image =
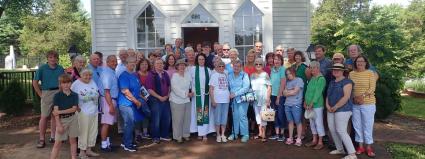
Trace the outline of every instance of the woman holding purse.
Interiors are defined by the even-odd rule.
[[[250,85],[249,75],[241,70],[242,68],[242,63],[240,60],[236,60],[233,64],[233,73],[230,73],[228,77],[230,90],[230,97],[232,101],[232,106],[233,127],[231,135],[229,135],[228,140],[232,141],[238,138],[238,135],[242,135],[241,142],[246,142],[249,140],[248,123],[247,113],[248,109],[248,102],[240,100],[241,96],[248,92]]]
[[[261,111],[265,110],[266,108],[270,107],[271,85],[269,76],[268,75],[263,69],[263,61],[260,57],[255,60],[255,65],[256,71],[251,76],[251,84],[252,88],[256,95],[257,99],[258,100],[254,102],[253,108],[254,106],[255,118],[259,128],[259,132],[258,136],[255,137],[255,139],[260,139],[263,141],[261,142],[266,142],[265,134],[266,130],[267,122],[262,119],[261,116]]]
[[[353,115],[352,120],[355,131],[355,141],[358,142],[359,147],[357,148],[356,153],[358,155],[366,152],[369,157],[375,157],[375,154],[372,148],[373,140],[373,133],[374,117],[376,110],[376,102],[375,95],[376,81],[375,74],[369,69],[370,65],[366,57],[360,55],[355,59],[354,64],[354,71],[350,72],[349,77],[354,83],[353,92],[354,90],[354,96]],[[367,144],[366,149],[364,148],[364,144]]]

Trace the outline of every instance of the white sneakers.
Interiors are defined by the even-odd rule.
[[[342,155],[346,154],[344,150],[334,150],[330,152],[329,153],[329,154],[334,155]]]
[[[217,140],[215,141],[219,143],[224,142],[224,143],[228,141],[226,136],[224,135],[217,135],[216,139]]]

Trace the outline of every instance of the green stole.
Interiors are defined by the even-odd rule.
[[[209,103],[209,77],[208,70],[206,66],[204,66],[205,78],[205,92],[201,92],[200,84],[199,67],[200,66],[196,66],[195,75],[195,83],[196,103],[196,109],[197,125],[209,124],[209,107],[208,105]],[[204,103],[202,103],[202,93],[204,93]]]

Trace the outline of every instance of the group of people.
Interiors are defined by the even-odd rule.
[[[195,50],[191,47],[182,48],[182,40],[177,38],[175,46],[169,44],[165,45],[163,53],[157,51],[150,53],[146,59],[144,54],[131,49],[119,51],[120,64],[115,55],[108,55],[104,65],[102,53],[96,52],[90,55],[88,65],[83,56],[72,57],[72,67],[65,70],[58,63],[58,53],[54,51],[47,52],[47,63],[40,66],[35,75],[33,82],[34,89],[41,98],[41,116],[39,124],[40,134],[37,148],[45,147],[45,135],[48,116],[52,115],[50,142],[54,144],[50,158],[57,158],[62,141],[69,140],[72,158],[86,158],[100,155],[92,151],[99,131],[102,151],[111,152],[111,126],[117,125],[118,133],[122,134],[121,148],[132,153],[137,150],[135,143],[144,139],[151,139],[155,143],[174,140],[179,143],[190,140],[191,133],[197,133],[198,140],[208,141],[207,135],[215,132],[216,142],[227,142],[239,139],[244,143],[252,139],[281,141],[288,145],[302,146],[307,124],[309,123],[313,139],[304,145],[318,150],[324,147],[323,137],[328,133],[336,147],[330,154],[346,155],[344,159],[352,159],[365,152],[370,158],[375,156],[372,146],[374,117],[376,109],[375,90],[378,73],[363,54],[359,45],[351,45],[346,49],[349,58],[345,59],[343,53],[334,53],[331,60],[325,57],[326,48],[320,44],[315,47],[315,58],[307,64],[303,52],[290,47],[286,50],[280,45],[272,52],[263,55],[261,42],[256,42],[254,48],[247,52],[245,61],[240,60],[238,50],[227,44],[214,43],[212,52],[210,43],[205,42]],[[354,128],[355,134],[356,150],[347,130],[349,124]],[[274,132],[267,139],[267,124],[274,126]],[[271,122],[265,116],[266,112],[274,112],[274,118]],[[227,121],[229,116],[233,121]],[[80,152],[77,156],[77,146]]]

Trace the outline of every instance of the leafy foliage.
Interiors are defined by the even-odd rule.
[[[26,95],[23,89],[21,84],[16,80],[14,80],[0,92],[0,101],[2,101],[0,104],[0,110],[4,112],[9,115],[19,115],[23,113],[24,113],[25,101]]]
[[[315,11],[312,21],[313,26],[312,31],[313,35],[311,40],[315,43],[324,45],[328,47],[328,57],[335,52],[345,52],[348,45],[357,44],[361,46],[363,50],[363,54],[368,57],[371,63],[378,68],[380,78],[377,83],[376,93],[377,101],[377,109],[376,118],[385,118],[396,110],[400,109],[401,101],[399,92],[402,88],[402,77],[405,76],[413,57],[417,57],[415,53],[409,54],[409,37],[406,37],[406,32],[403,26],[405,24],[399,14],[407,11],[400,6],[392,5],[383,7],[377,6],[373,7],[369,7],[369,1],[366,0],[362,1],[344,0],[339,1],[335,0],[323,0],[320,7]],[[332,17],[332,22],[328,19]]]
[[[81,53],[87,52],[90,47],[90,32],[89,21],[84,12],[79,9],[79,0],[53,0],[51,4],[52,8],[49,12],[35,16],[28,16],[23,19],[24,27],[20,39],[23,45],[23,49],[30,54],[35,55],[46,52],[49,50],[57,50],[61,53],[67,53],[68,47],[73,44],[77,45],[78,51]]]

